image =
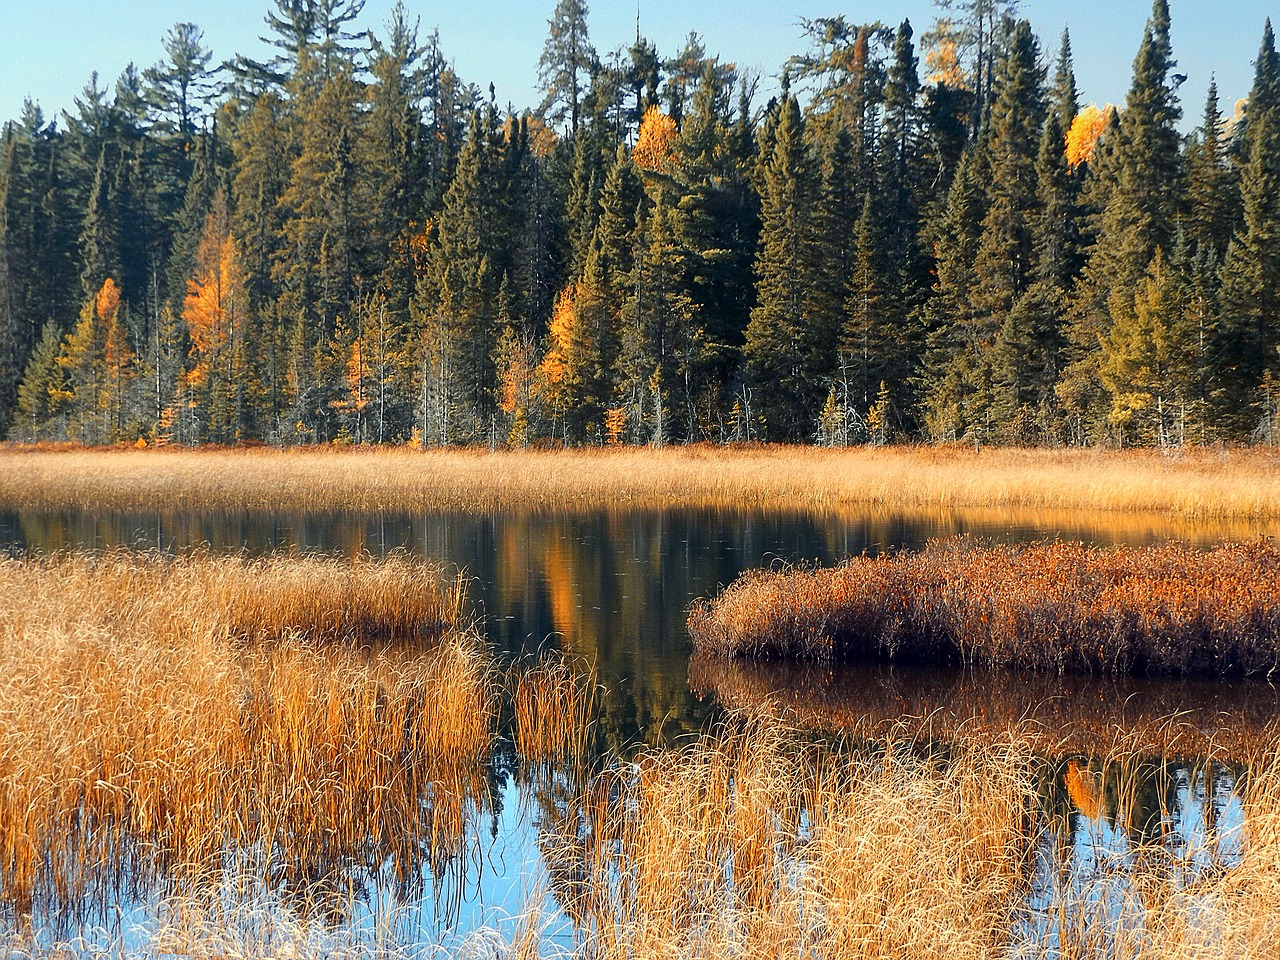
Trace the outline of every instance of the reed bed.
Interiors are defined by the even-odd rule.
[[[551,769],[583,770],[588,762],[588,753],[600,692],[599,683],[593,672],[577,670],[563,655],[555,652],[545,652],[530,664],[517,666],[511,682],[516,756],[526,772],[540,768]]]
[[[306,900],[349,896],[382,871],[408,891],[458,868],[476,819],[489,804],[487,776],[496,698],[493,668],[474,634],[439,626],[457,611],[456,586],[404,558],[348,566],[301,558],[267,561],[113,554],[0,562],[0,898],[17,913],[75,917],[132,891],[218,887],[226,876]],[[372,643],[364,630],[376,637],[431,635],[431,645]]]
[[[580,827],[557,838],[581,863],[573,882],[552,890],[586,929],[589,954],[599,957],[990,957],[1007,941],[1012,905],[1020,898],[1028,846],[1026,828],[1032,788],[1020,751],[1011,747],[975,747],[937,764],[898,751],[859,760],[805,748],[774,725],[753,725],[744,730],[727,730],[689,746],[649,752],[596,785],[582,802]]]
[[[1248,762],[1280,738],[1280,691],[1269,683],[1158,679],[995,670],[926,669],[902,666],[747,660],[698,655],[690,663],[690,684],[700,696],[714,696],[725,708],[754,715],[777,716],[784,724],[871,741],[893,736],[928,742],[954,742],[973,737],[996,740],[1015,734],[1039,754],[1051,757],[1075,756],[1102,757],[1118,753],[1145,756],[1212,758]]]
[[[1102,548],[1059,542],[988,547],[963,538],[932,543],[920,553],[857,558],[835,568],[756,571],[745,574],[713,600],[695,603],[687,622],[697,651],[711,656],[829,660],[875,659],[1095,673],[1230,676],[1272,676],[1280,666],[1280,547],[1270,543],[1224,544],[1204,552],[1176,544],[1139,548]]]
[[[857,448],[838,450],[787,447],[626,449],[511,451],[303,448],[100,450],[73,448],[47,449],[9,445],[0,448],[0,507],[11,510],[310,512],[352,511],[413,513],[429,510],[656,508],[691,507],[791,510],[832,510],[850,506],[896,510],[959,509],[1137,512],[1165,518],[1254,524],[1273,530],[1280,522],[1280,455],[1268,450],[1187,451],[1174,455],[1143,451],[1054,450],[974,450],[970,448]]]

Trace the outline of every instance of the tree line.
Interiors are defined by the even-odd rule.
[[[757,105],[758,79],[708,51],[697,34],[666,59],[645,38],[603,55],[591,44],[585,0],[557,2],[538,69],[544,101],[520,111],[457,76],[435,33],[424,33],[401,4],[379,31],[358,27],[364,0],[274,0],[266,20],[273,57],[215,62],[197,25],[177,23],[162,40],[166,59],[102,87],[97,74],[57,123],[32,103],[0,135],[0,433],[20,441],[490,444],[787,441],[851,444],[901,439],[1028,444],[1273,442],[1280,437],[1280,138],[1280,60],[1267,22],[1248,101],[1227,117],[1211,83],[1199,127],[1184,137],[1167,0],[1154,0],[1123,107],[1080,106],[1068,34],[1050,55],[1010,0],[942,0],[929,31],[831,17],[803,22],[804,51],[783,65],[779,95]]]

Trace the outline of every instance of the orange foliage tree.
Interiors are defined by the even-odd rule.
[[[57,361],[66,373],[68,389],[64,397],[70,404],[69,418],[72,434],[87,443],[102,443],[119,439],[123,428],[125,401],[128,386],[134,377],[134,353],[130,347],[120,291],[113,278],[108,277],[95,295],[85,303],[76,326],[67,336]]]
[[[191,365],[180,386],[185,402],[195,413],[203,439],[225,442],[238,438],[242,433],[243,403],[242,390],[245,377],[245,328],[247,320],[247,301],[242,270],[236,244],[231,234],[225,198],[219,194],[209,215],[196,251],[196,264],[184,299],[183,314],[191,340]]]
[[[1090,104],[1079,111],[1073,121],[1066,138],[1066,154],[1068,162],[1072,169],[1091,162],[1095,155],[1098,143],[1110,122],[1115,109],[1110,103],[1100,108],[1095,104]]]
[[[635,146],[632,155],[632,161],[636,167],[650,172],[669,173],[675,162],[675,148],[679,133],[676,122],[664,113],[656,106],[651,106],[646,112],[640,125]]]
[[[609,312],[594,258],[592,258],[583,280],[566,286],[557,299],[548,331],[546,352],[538,369],[540,395],[552,419],[554,432],[571,440],[598,439],[609,389],[608,364],[605,355],[609,335]]]

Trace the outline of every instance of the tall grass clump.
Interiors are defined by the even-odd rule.
[[[953,759],[934,762],[899,750],[860,759],[806,746],[774,725],[751,724],[745,729],[725,731],[684,747],[648,752],[598,783],[582,803],[580,829],[562,834],[558,842],[572,849],[581,866],[575,884],[552,889],[584,927],[591,955],[601,957],[989,957],[1008,940],[1013,908],[1023,890],[1031,790],[1023,757],[1017,748],[994,747],[959,751]]]
[[[517,757],[526,770],[542,767],[550,769],[582,769],[586,764],[600,687],[593,672],[578,670],[559,653],[546,651],[531,663],[517,666],[510,682],[514,725],[514,743]]]
[[[1274,957],[1280,929],[1280,768],[1274,743],[1261,758],[1256,758],[1243,784],[1243,810],[1236,862],[1228,866],[1216,858],[1213,847],[1222,841],[1213,828],[1186,849],[1171,845],[1162,834],[1170,810],[1146,811],[1152,818],[1145,829],[1132,821],[1142,799],[1125,788],[1132,785],[1132,768],[1116,777],[1107,767],[1132,765],[1132,758],[1113,756],[1082,775],[1109,783],[1105,803],[1115,824],[1116,847],[1097,863],[1047,866],[1054,875],[1051,893],[1027,913],[1019,927],[1016,947],[1006,954],[1015,958],[1059,957],[1065,960],[1101,960],[1120,957],[1136,960],[1209,960]],[[1068,781],[1082,773],[1069,764]]]
[[[932,543],[920,553],[856,558],[835,568],[748,572],[712,600],[695,604],[687,621],[697,650],[712,656],[836,660],[873,659],[1015,667],[1038,670],[1231,676],[1271,676],[1280,666],[1280,547],[1266,541],[1222,545],[1204,552],[1175,544],[1138,548],[1103,548],[1060,542],[985,547],[963,538]]]
[[[489,803],[487,769],[495,710],[494,672],[477,638],[453,626],[457,587],[404,559],[347,566],[302,558],[272,561],[111,554],[0,562],[0,897],[17,912],[72,917],[137,891],[219,887],[227,878],[311,900],[362,888],[385,870],[407,891],[457,868],[470,824]],[[429,645],[384,643],[391,636],[431,637]]]

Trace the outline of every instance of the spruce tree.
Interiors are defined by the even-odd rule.
[[[1059,395],[1076,421],[1076,439],[1103,439],[1109,429],[1104,396],[1098,376],[1098,339],[1108,335],[1113,318],[1112,304],[1130,304],[1157,249],[1172,251],[1180,201],[1180,139],[1176,125],[1181,116],[1170,74],[1173,67],[1168,0],[1155,0],[1134,65],[1133,79],[1115,137],[1113,124],[1103,139],[1107,147],[1095,179],[1099,186],[1088,199],[1096,205],[1105,197],[1094,243],[1080,282],[1074,292],[1069,329],[1071,361],[1065,368]]]
[[[597,61],[595,50],[590,41],[587,20],[589,8],[585,0],[558,0],[548,25],[549,32],[538,66],[539,81],[545,93],[540,112],[556,125],[567,121],[570,138],[577,138],[584,95],[584,79],[592,74]]]
[[[1280,57],[1276,51],[1271,25],[1268,19],[1255,69],[1255,78],[1248,103],[1245,132],[1246,162],[1239,175],[1244,220],[1231,242],[1221,272],[1221,305],[1224,360],[1220,373],[1226,382],[1220,416],[1235,437],[1248,437],[1260,419],[1256,405],[1265,372],[1277,366],[1276,344],[1280,344],[1280,249],[1274,239],[1280,235],[1280,171],[1275,160],[1280,154]]]
[[[974,365],[975,348],[965,334],[972,326],[975,313],[972,296],[976,283],[974,269],[987,203],[984,184],[988,174],[986,149],[979,144],[963,154],[949,190],[947,211],[936,241],[937,280],[932,296],[923,308],[926,342],[920,388],[926,433],[935,440],[956,440],[964,438],[972,419],[972,389],[968,372]]]
[[[746,334],[745,350],[748,373],[754,383],[772,440],[808,438],[819,413],[835,363],[840,317],[824,313],[821,235],[812,212],[820,194],[820,173],[805,143],[804,126],[797,100],[789,95],[781,104],[774,147],[764,172],[761,218],[761,238],[756,264],[757,305],[752,311]]]
[[[501,163],[491,110],[486,119],[476,110],[443,207],[413,305],[416,321],[424,339],[424,373],[419,411],[424,439],[432,443],[474,442],[490,437],[496,414],[496,371],[494,360],[498,331],[498,296],[503,277],[500,260],[506,256],[502,227],[504,198],[499,192]]]
[[[1228,159],[1222,132],[1222,119],[1216,81],[1210,81],[1201,127],[1189,141],[1186,160],[1186,202],[1183,222],[1192,255],[1205,248],[1220,262],[1225,256],[1240,209],[1239,192]]]

